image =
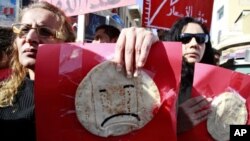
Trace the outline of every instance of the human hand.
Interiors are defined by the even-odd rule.
[[[203,121],[207,119],[208,115],[211,111],[210,110],[210,104],[212,100],[212,98],[207,98],[203,96],[196,96],[198,97],[191,98],[181,104],[178,108],[177,123],[177,132],[178,134],[186,131],[189,130]]]
[[[133,76],[137,76],[141,67],[143,67],[146,62],[152,44],[158,41],[158,36],[154,35],[151,31],[146,30],[145,28],[140,28],[133,27],[129,28],[126,28],[122,29],[121,33],[117,41],[115,51],[114,61],[117,65],[117,71],[121,70],[123,65],[124,65],[126,69],[127,77],[130,78]]]

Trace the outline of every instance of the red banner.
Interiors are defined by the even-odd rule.
[[[62,9],[67,15],[68,16],[80,15],[99,11],[104,10],[115,8],[125,6],[136,4],[136,0],[125,0],[127,1],[121,0],[39,0],[42,1],[46,1]]]
[[[157,86],[160,93],[161,101],[161,107],[152,120],[142,128],[125,135],[117,136],[113,136],[105,138],[94,135],[89,132],[81,125],[76,116],[75,105],[75,95],[77,87],[81,81],[94,66],[106,60],[110,60],[113,56],[115,44],[92,44],[72,43],[64,44],[42,45],[39,49],[37,56],[36,68],[35,99],[37,141],[107,141],[105,140],[114,141],[136,141],[151,140],[160,141],[167,140],[176,141],[176,103],[178,87],[180,79],[182,57],[181,52],[181,44],[177,42],[170,42],[168,43],[158,43],[154,46],[152,48],[146,64],[144,68],[145,72],[151,77]]]
[[[170,29],[171,27],[179,18],[189,16],[187,17],[192,17],[196,18],[206,24],[208,29],[210,29],[212,13],[213,5],[213,0],[144,0],[143,7],[143,23],[142,21],[143,26],[148,27],[160,28],[165,29]]]

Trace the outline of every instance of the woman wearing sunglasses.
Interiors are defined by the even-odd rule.
[[[206,119],[209,112],[209,105],[212,98],[207,98],[200,96],[191,98],[191,92],[193,80],[194,72],[194,64],[197,62],[215,65],[214,58],[214,53],[211,44],[208,30],[202,23],[190,17],[183,17],[173,25],[170,31],[170,35],[169,37],[171,41],[177,41],[182,42],[182,48],[183,60],[181,81],[181,85],[178,100],[177,130],[178,134],[186,131],[197,125]]]
[[[27,8],[23,9],[17,24],[13,24],[12,28],[16,36],[13,44],[11,64],[12,72],[10,77],[5,81],[0,84],[0,131],[1,139],[7,139],[10,141],[14,140],[35,141],[35,130],[34,107],[34,99],[33,88],[35,76],[35,72],[34,72],[36,60],[36,56],[39,44],[50,44],[68,42],[75,42],[75,35],[70,23],[64,13],[56,7],[46,2],[38,2],[30,5]],[[137,46],[137,49],[142,51],[137,54],[139,58],[136,63],[138,68],[144,64],[147,57],[148,51],[152,43],[156,42],[159,39],[150,32],[143,29],[132,28],[130,29],[124,29],[127,31],[121,33],[122,37],[119,37],[115,54],[115,60],[118,64],[118,69],[121,65],[125,65],[128,73],[132,74],[133,66],[133,56],[135,49],[134,45],[141,44],[144,46]],[[128,37],[134,37],[132,42]],[[123,58],[127,58],[124,62]],[[138,36],[139,32],[141,36]]]

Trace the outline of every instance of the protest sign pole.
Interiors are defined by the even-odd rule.
[[[85,14],[81,15],[78,15],[77,28],[77,37],[76,41],[79,42],[84,42],[85,34]]]

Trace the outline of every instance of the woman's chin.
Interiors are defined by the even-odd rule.
[[[198,62],[201,61],[196,58],[188,58],[186,59],[188,63],[193,64]]]
[[[30,69],[34,69],[35,67],[36,60],[32,59],[33,60],[26,61],[21,63],[24,67]]]

